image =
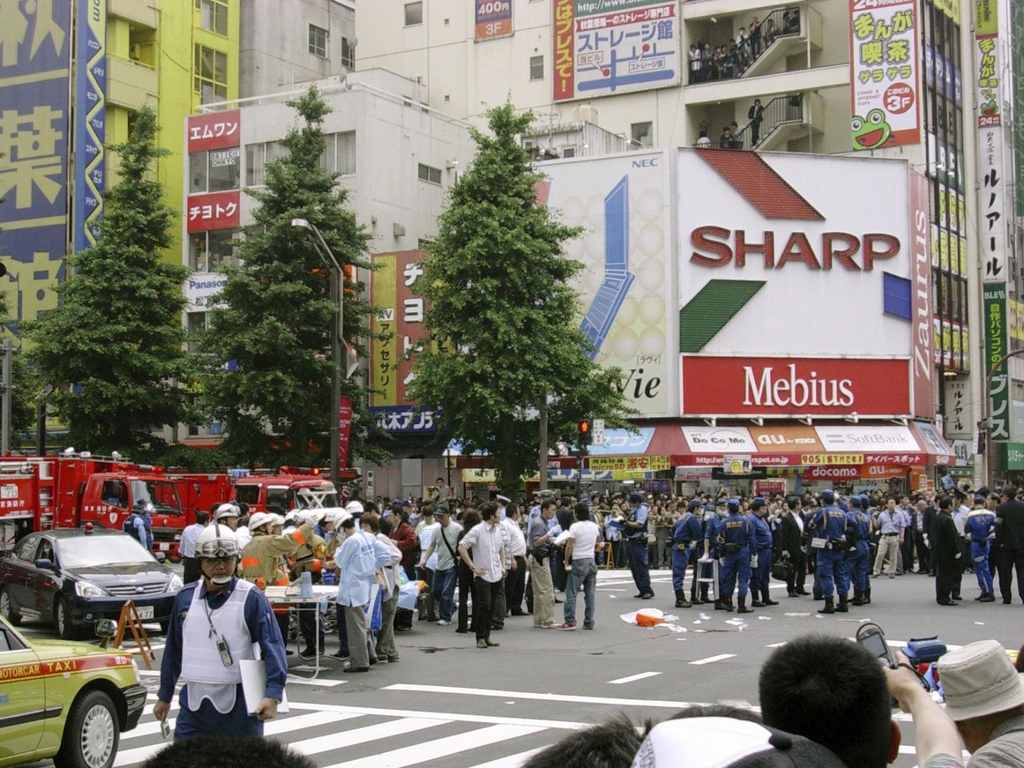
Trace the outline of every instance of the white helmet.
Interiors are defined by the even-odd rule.
[[[337,523],[340,517],[345,514],[344,509],[337,507],[331,507],[323,510],[325,514],[322,522],[329,523]]]
[[[326,511],[322,509],[307,509],[299,512],[299,519],[313,527],[317,526],[326,516]]]
[[[200,534],[197,540],[195,549],[196,557],[201,559],[212,558],[237,557],[239,553],[238,541],[234,533],[230,528],[215,523],[206,527]]]
[[[251,532],[254,532],[263,527],[271,523],[273,517],[271,514],[264,512],[256,512],[250,517],[248,527]]]
[[[271,517],[271,526],[284,526],[285,520],[283,516],[276,513],[269,513]]]
[[[362,503],[356,500],[353,500],[348,503],[345,508],[346,512],[353,516],[357,516],[363,514],[364,510]]]
[[[214,514],[214,520],[216,521],[233,517],[237,518],[241,516],[240,509],[236,504],[228,502],[218,506]]]

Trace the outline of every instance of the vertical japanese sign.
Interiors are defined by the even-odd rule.
[[[918,94],[918,33],[914,0],[850,0],[851,26],[851,137],[853,150],[865,150],[920,142],[920,133]]]
[[[961,379],[952,379],[944,382],[945,393],[944,434],[947,439],[970,439],[973,428],[969,406],[971,400],[968,381]]]
[[[981,178],[978,203],[979,256],[983,265],[983,282],[1003,283],[1006,279],[1005,194],[1006,182],[1003,171],[1000,77],[997,0],[976,0],[975,34],[976,102],[978,106],[978,173]]]
[[[681,52],[678,2],[661,0],[553,0],[553,100],[558,101],[624,93],[678,85],[681,79]]]
[[[218,167],[237,166],[240,160],[240,110],[228,111],[189,116],[186,122],[186,145],[189,161],[194,153],[209,152],[208,162],[203,162],[211,170]],[[187,197],[185,218],[187,233],[239,228],[240,223],[240,190],[224,191],[192,194]]]
[[[352,419],[352,403],[351,398],[343,396],[338,402],[339,414],[339,468],[345,468],[346,466],[350,439]]]
[[[512,7],[512,0],[475,0],[475,41],[481,41],[511,36],[513,32]]]
[[[986,374],[991,373],[994,364],[1000,361],[1009,351],[1007,320],[1006,315],[1006,285],[985,284],[983,289],[986,354],[985,366]],[[1007,368],[1004,363],[991,378],[989,440],[1004,442],[1010,440],[1010,389]]]
[[[406,391],[414,376],[412,356],[418,351],[420,343],[427,334],[425,323],[426,304],[417,281],[424,271],[423,265],[430,255],[425,251],[416,250],[373,255],[374,264],[381,265],[372,276],[372,304],[379,309],[372,323],[374,335],[387,335],[384,340],[373,339],[371,346],[370,382],[372,390],[370,408],[384,430],[391,432],[430,432],[435,430],[432,412],[417,410]]]
[[[71,2],[43,2],[38,0],[30,3],[0,2],[0,152],[0,197],[7,197],[0,209],[3,230],[0,234],[0,256],[11,258],[8,264],[16,292],[7,299],[18,320],[34,318],[40,311],[56,307],[57,297],[51,286],[63,275],[63,260],[67,252],[69,91],[71,32]]]
[[[105,179],[105,101],[106,79],[106,0],[79,1],[77,23],[76,62],[76,109],[75,143],[76,149],[73,243],[76,253],[96,243],[95,226],[102,214]]]

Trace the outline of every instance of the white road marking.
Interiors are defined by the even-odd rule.
[[[623,684],[660,675],[661,672],[650,671],[629,676],[610,681],[609,684]]]
[[[634,699],[628,698],[611,698],[604,696],[588,696],[470,688],[460,687],[413,684],[393,684],[380,690],[437,693],[491,697],[508,699],[535,700],[590,704],[606,704],[612,706],[636,706],[677,709],[696,704],[678,701]],[[460,715],[454,719],[466,719]],[[293,710],[298,705],[292,704]],[[498,718],[499,723],[505,720]]]
[[[703,659],[690,662],[691,665],[704,665],[724,660],[735,657],[735,654],[721,654]]]
[[[531,757],[542,750],[543,747],[533,749],[523,752],[477,765],[475,768],[519,768]]]
[[[441,721],[423,718],[402,718],[351,730],[338,731],[324,735],[295,742],[289,742],[289,746],[305,755],[312,755],[375,741],[379,739],[386,740],[390,737],[413,732],[445,724],[451,721]],[[349,714],[348,718],[357,717]]]

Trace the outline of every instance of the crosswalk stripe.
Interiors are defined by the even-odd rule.
[[[366,743],[381,739],[385,739],[434,727],[451,722],[420,718],[403,718],[355,729],[336,732],[296,742],[288,743],[290,747],[305,755],[311,755]]]
[[[322,704],[291,703],[291,710],[302,711],[348,712],[362,715],[387,717],[392,719],[405,717],[422,718],[438,721],[454,721],[468,723],[511,725],[544,729],[577,730],[590,727],[593,723],[586,723],[535,718],[522,718],[462,713],[430,712],[388,708]],[[617,700],[605,698],[601,701],[614,704]],[[645,701],[638,701],[639,704],[649,704]],[[681,708],[684,704],[676,707]]]
[[[689,662],[692,665],[704,665],[732,658],[736,655],[734,654],[720,654],[718,655],[709,657],[702,659]]]
[[[535,733],[546,729],[542,727],[533,727],[509,725],[495,725],[466,733],[455,735],[354,760],[336,764],[328,768],[402,768],[433,760]]]
[[[541,751],[545,747],[539,747],[527,751],[501,758],[496,759],[476,766],[473,768],[520,768],[531,757]]]
[[[380,689],[391,691],[420,692],[529,700],[555,701],[584,704],[597,704],[613,706],[635,706],[665,708],[677,710],[695,703],[666,700],[649,700],[625,698],[613,698],[605,696],[590,696],[501,690],[479,689],[463,687],[414,684],[394,684]]]

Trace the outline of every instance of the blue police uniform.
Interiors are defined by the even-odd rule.
[[[730,514],[720,523],[720,532],[718,538],[724,558],[720,574],[721,595],[726,610],[733,611],[732,595],[738,584],[738,613],[748,613],[753,611],[745,606],[751,573],[751,552],[756,550],[754,531],[752,523],[740,514],[738,500],[731,499],[728,504]]]
[[[817,537],[826,539],[825,547],[818,550],[816,574],[818,578],[825,603],[822,613],[834,613],[834,591],[837,587],[840,597],[841,610],[846,610],[846,597],[849,587],[842,564],[846,554],[846,534],[848,523],[847,515],[835,503],[835,494],[831,491],[824,491],[821,496],[826,505],[819,509],[812,518],[811,525]]]
[[[702,539],[707,546],[707,557],[713,560],[716,556],[716,508],[714,504],[709,502],[703,506],[704,519],[701,521]],[[698,591],[697,578],[713,578],[713,565],[709,562],[695,564],[693,582],[691,588],[693,604],[698,605],[710,602],[708,582],[701,583]]]
[[[623,533],[626,539],[627,559],[633,579],[639,591],[638,597],[645,599],[653,598],[654,594],[651,587],[648,558],[648,507],[642,503],[642,497],[637,493],[632,493],[629,498],[629,503],[634,505],[626,521],[640,524],[639,528],[631,526],[624,529]]]
[[[981,602],[994,602],[994,589],[990,563],[990,556],[991,538],[994,532],[995,518],[995,513],[983,507],[977,507],[970,512],[965,521],[965,534],[970,535],[972,562],[981,593],[977,600]],[[980,502],[977,497],[974,503],[979,504],[985,502],[982,496]]]
[[[692,510],[700,504],[692,505],[675,524],[672,534],[672,565],[673,587],[676,599],[675,607],[690,607],[690,603],[685,598],[685,577],[690,557],[690,553],[695,550],[697,541],[702,537],[700,522]]]
[[[867,604],[870,600],[870,575],[871,571],[870,542],[872,522],[871,515],[866,511],[867,505],[867,499],[862,496],[856,496],[851,499],[852,511],[852,523],[855,528],[856,536],[855,550],[849,553],[848,558],[851,564],[851,573],[854,590],[854,599],[852,604],[856,606]]]
[[[753,594],[752,601],[752,607],[759,607],[778,604],[770,599],[770,578],[773,559],[773,538],[771,529],[767,521],[755,513],[749,519],[754,529],[754,536],[756,547],[757,567],[752,569],[750,588]],[[764,499],[756,498],[752,503],[752,508],[759,509],[763,508],[765,504]]]

